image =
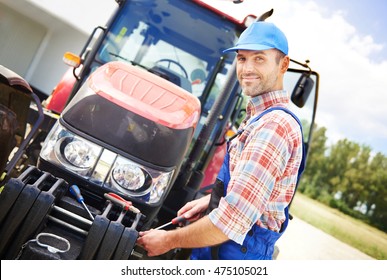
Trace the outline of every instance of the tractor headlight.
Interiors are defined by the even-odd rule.
[[[90,170],[94,166],[97,159],[101,150],[101,148],[85,140],[74,137],[62,137],[55,145],[54,151],[57,158],[63,165],[72,170],[81,172]]]
[[[136,166],[128,164],[124,165],[120,165],[114,168],[112,172],[112,177],[114,185],[124,188],[125,190],[136,191],[140,189],[141,189],[144,184],[145,180],[145,175],[142,169]]]
[[[128,195],[142,198],[150,203],[157,203],[162,197],[165,191],[171,182],[173,171],[167,172],[163,172],[139,165],[130,160],[120,156],[119,155],[112,169],[110,176],[110,183],[112,187]]]
[[[141,165],[131,160],[102,147],[74,134],[63,127],[57,122],[47,137],[43,145],[40,155],[41,158],[56,165],[60,168],[64,168],[70,172],[80,176],[98,186],[107,188],[111,191],[117,191],[128,196],[135,197],[143,200],[150,204],[157,203],[161,200],[171,182],[175,170],[160,171],[150,167]]]
[[[43,145],[40,156],[47,161],[63,166],[67,169],[81,176],[90,176],[97,161],[103,149],[99,146],[87,140],[77,136],[65,129],[57,122],[47,137]]]
[[[149,173],[141,167],[131,163],[119,163],[112,169],[111,176],[111,182],[114,187],[119,190],[125,193],[129,194],[133,196],[141,196],[145,195],[150,192],[151,183],[152,179]]]

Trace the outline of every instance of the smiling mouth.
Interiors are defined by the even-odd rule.
[[[256,75],[244,75],[243,74],[242,79],[260,79],[260,77]]]
[[[257,81],[261,79],[258,77],[253,77],[249,76],[251,77],[242,77],[243,82],[248,82],[246,83]]]

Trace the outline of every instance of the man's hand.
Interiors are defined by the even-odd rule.
[[[230,239],[214,225],[210,220],[208,216],[204,216],[204,217],[195,222],[184,227],[168,231],[160,230],[151,230],[139,233],[138,244],[144,248],[148,252],[148,256],[154,256],[162,254],[176,248],[196,248],[210,246],[222,243]]]
[[[151,229],[151,230],[143,232],[139,232],[139,237],[137,240],[137,244],[141,246],[148,252],[148,256],[151,256],[149,257],[160,255],[165,253],[173,249],[168,239],[168,232],[163,230],[157,230]]]
[[[184,205],[177,213],[178,216],[183,216],[187,221],[192,222],[198,220],[201,216],[207,209],[209,204],[210,199],[210,195],[207,195],[203,197],[189,202]]]
[[[173,249],[174,242],[168,243],[167,241],[170,236],[167,231],[161,230],[156,230],[152,229],[144,232],[139,232],[139,237],[136,243],[141,246],[148,252],[148,256],[155,256],[163,254]],[[196,221],[200,218],[202,213],[207,210],[210,199],[210,194],[199,199],[189,202],[181,208],[178,212],[178,216],[183,216],[187,221],[192,222]]]

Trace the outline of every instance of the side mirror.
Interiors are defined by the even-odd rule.
[[[313,88],[314,84],[314,80],[311,78],[309,73],[302,73],[302,74],[298,80],[291,95],[291,99],[294,104],[300,108],[302,108],[305,104]]]

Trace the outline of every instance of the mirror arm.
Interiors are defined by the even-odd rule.
[[[305,61],[305,63],[302,63],[290,58],[290,61],[304,67],[304,68],[308,68],[311,73],[312,70],[308,64],[310,61],[308,60]]]

